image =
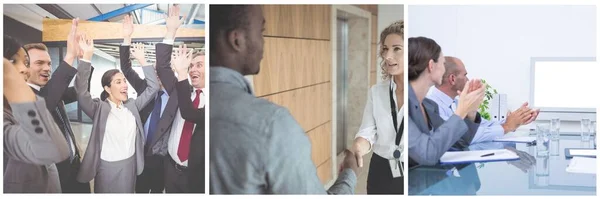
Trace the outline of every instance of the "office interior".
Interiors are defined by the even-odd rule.
[[[393,22],[404,18],[404,5],[263,5],[262,7],[266,22],[264,57],[261,63],[261,72],[254,76],[247,76],[257,96],[288,108],[294,117],[305,131],[311,142],[312,150],[312,158],[321,181],[327,188],[333,184],[343,157],[343,150],[350,147],[361,123],[364,107],[366,103],[368,88],[381,80],[380,60],[377,56],[379,38],[379,33]],[[365,166],[358,178],[356,193],[361,194],[366,193],[366,183],[370,154],[364,157]]]
[[[80,18],[78,33],[84,32],[94,39],[95,52],[91,61],[94,68],[90,84],[90,93],[93,98],[99,97],[101,92],[103,91],[100,80],[105,71],[113,69],[120,69],[119,47],[123,38],[121,31],[123,17],[130,12],[134,21],[135,27],[132,38],[134,43],[144,43],[148,64],[154,64],[156,59],[154,50],[155,44],[162,41],[166,29],[164,16],[171,5],[167,4],[4,4],[4,34],[15,38],[23,44],[42,42],[47,45],[52,62],[52,70],[56,69],[64,56],[66,49],[66,39],[71,27],[71,19]],[[205,4],[180,4],[181,16],[188,16],[178,31],[174,46],[185,44],[196,51],[204,51]],[[77,102],[64,105],[82,154],[84,154],[91,131],[92,120],[78,107]],[[144,79],[144,75],[136,60],[132,60],[133,69]],[[137,93],[129,84],[128,92],[130,98],[137,98]],[[72,79],[71,86],[73,86],[75,78]],[[76,63],[72,66],[77,67]]]
[[[464,170],[472,181],[460,189],[451,190],[452,184],[466,183],[454,172],[455,179],[444,180],[435,185],[427,184],[428,188],[414,192],[409,189],[409,194],[459,194],[522,195],[596,195],[596,175],[575,174],[564,171],[570,162],[565,157],[565,148],[595,148],[598,136],[593,136],[591,143],[578,139],[582,130],[580,123],[582,119],[597,120],[596,110],[597,99],[592,88],[599,70],[596,57],[597,51],[596,45],[597,39],[596,7],[583,5],[532,5],[458,5],[454,6],[422,5],[413,5],[408,7],[408,17],[410,21],[407,37],[423,36],[433,39],[440,45],[445,56],[455,56],[464,62],[469,79],[482,78],[499,93],[497,101],[491,100],[489,108],[493,121],[506,115],[506,111],[518,109],[524,102],[528,102],[530,107],[541,109],[537,120],[528,125],[521,126],[516,132],[506,134],[505,136],[536,136],[536,124],[549,124],[551,119],[560,118],[560,141],[550,140],[550,156],[540,157],[535,155],[536,148],[517,143],[515,148],[520,151],[521,160],[532,158],[536,160],[520,167],[523,171],[507,165],[522,161],[506,162],[509,164],[489,163],[476,163]],[[416,170],[415,176],[420,172],[428,173],[421,170]],[[476,190],[466,190],[474,186]]]

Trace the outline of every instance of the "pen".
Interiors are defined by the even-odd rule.
[[[479,156],[481,157],[485,157],[494,155],[494,153],[488,153],[490,154],[486,154]]]

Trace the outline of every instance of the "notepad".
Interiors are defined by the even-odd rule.
[[[574,148],[566,148],[565,151],[565,157],[569,158],[577,156],[586,157],[591,157],[595,158],[597,154],[598,153],[596,149],[592,149]]]
[[[566,169],[567,172],[574,173],[595,174],[596,174],[596,158],[580,157],[574,157],[570,162],[567,168]]]
[[[506,149],[498,149],[494,150],[488,150],[466,151],[449,151],[444,154],[440,159],[440,164],[459,164],[475,162],[483,162],[506,161],[511,161],[520,159],[518,155],[513,152]],[[493,153],[493,155],[482,157],[480,156]]]
[[[508,137],[504,138],[498,138],[492,141],[497,142],[508,142],[525,143],[531,143],[535,141],[537,139],[534,137]]]

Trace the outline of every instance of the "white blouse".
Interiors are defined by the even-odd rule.
[[[105,132],[102,145],[101,159],[109,162],[123,160],[128,158],[134,155],[135,151],[136,133],[137,127],[135,118],[131,112],[121,103],[118,108],[112,101],[108,100],[111,106],[111,108],[106,123]]]
[[[396,92],[396,85],[393,80],[393,78],[389,81],[383,81],[375,85],[369,90],[367,102],[364,110],[362,123],[355,138],[361,137],[369,141],[372,147],[373,152],[382,157],[388,159],[394,159],[393,153],[396,149],[396,131],[394,127],[391,112],[389,91],[390,93],[390,83],[392,88],[392,93]],[[401,154],[400,160],[404,161],[404,140],[407,133],[407,124],[405,123],[399,146]],[[399,128],[404,118],[404,105],[399,109],[397,108],[397,128]],[[398,104],[395,93],[393,96],[394,103]]]

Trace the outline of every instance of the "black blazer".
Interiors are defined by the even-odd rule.
[[[162,117],[160,121],[164,120],[170,124],[172,123],[178,107],[183,118],[197,124],[194,130],[190,146],[190,153],[188,165],[189,171],[191,176],[197,176],[189,178],[189,184],[193,193],[205,193],[204,185],[205,173],[204,175],[205,161],[205,146],[204,119],[204,108],[198,109],[193,107],[191,99],[190,101],[192,89],[187,81],[178,82],[171,68],[170,63],[172,49],[172,45],[160,43],[156,45],[157,67],[157,73],[163,85],[170,96],[169,103],[173,99],[177,100],[175,104],[178,106],[169,113],[171,117]],[[167,110],[166,108],[162,115],[164,116]],[[170,133],[171,126],[168,129]]]
[[[130,56],[130,46],[125,46],[121,45],[119,49],[120,53],[120,64],[121,70],[128,81],[132,86],[135,90],[139,97],[147,87],[146,80],[141,78],[132,68]],[[142,123],[146,124],[146,121],[149,117],[154,107],[155,99],[152,99],[146,107],[145,107],[139,112]]]
[[[68,104],[77,101],[77,94],[74,87],[68,87],[73,78],[77,73],[77,69],[68,65],[65,61],[61,61],[58,67],[46,85],[38,91],[32,87],[32,89],[35,94],[44,98],[46,103],[46,107],[51,114],[54,121],[65,136],[69,136],[74,145],[75,159],[71,163],[67,157],[67,159],[56,164],[59,173],[61,186],[64,193],[70,193],[74,192],[81,193],[90,193],[90,188],[89,183],[81,183],[75,182],[74,174],[78,172],[81,157],[78,144],[72,131],[70,122],[66,113],[65,104]],[[66,125],[61,122],[62,117]],[[67,130],[71,128],[71,132]],[[93,73],[93,66],[91,72]]]

